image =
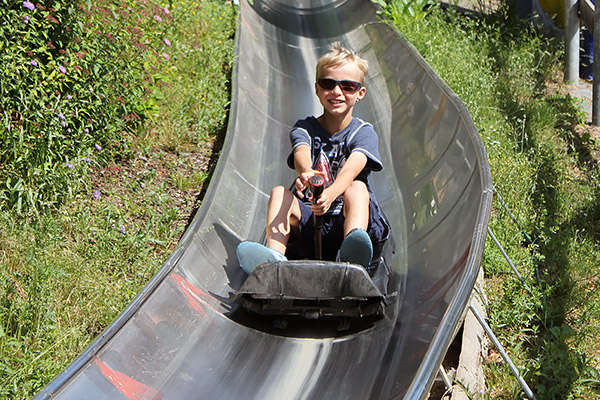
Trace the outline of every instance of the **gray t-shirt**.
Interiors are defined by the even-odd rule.
[[[359,174],[356,179],[362,181],[366,184],[372,199],[374,198],[369,181],[370,171],[379,171],[383,169],[378,149],[378,137],[372,125],[355,117],[347,127],[333,135],[329,134],[321,125],[314,116],[297,121],[290,133],[290,137],[292,145],[292,151],[287,160],[289,166],[294,169],[294,157],[293,152],[296,147],[303,144],[308,145],[312,151],[313,168],[315,169],[321,153],[325,154],[330,165],[333,179],[335,178],[352,152],[359,151],[366,155],[368,160],[366,166]],[[338,198],[328,213],[338,214],[341,210],[342,199]]]

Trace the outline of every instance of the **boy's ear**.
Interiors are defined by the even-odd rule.
[[[358,101],[365,97],[366,93],[366,87],[364,86],[362,86],[359,90],[357,98],[357,102]]]

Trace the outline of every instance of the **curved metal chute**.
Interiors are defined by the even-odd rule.
[[[100,337],[37,397],[41,399],[351,399],[424,398],[461,320],[479,270],[492,198],[491,180],[484,147],[463,104],[414,49],[390,27],[377,21],[376,10],[367,0],[322,1],[242,0],[231,111],[225,145],[203,204],[173,255],[134,301]],[[322,112],[314,91],[314,66],[334,39],[360,53],[370,64],[366,98],[355,107],[355,115],[372,123],[380,136],[380,150],[385,169],[372,175],[375,193],[391,224],[393,236],[384,255],[391,273],[387,291],[398,293],[380,320],[342,334],[321,331],[312,336],[313,321],[281,333],[248,320],[233,300],[246,277],[236,261],[235,248],[241,240],[262,241],[268,194],[272,186],[291,183],[295,173],[284,164],[289,151],[288,131],[297,119]]]

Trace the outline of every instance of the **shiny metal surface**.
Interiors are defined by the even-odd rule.
[[[375,23],[375,10],[368,1],[255,1],[250,4],[242,0],[232,107],[225,146],[203,205],[175,252],[155,278],[104,334],[62,374],[39,394],[37,398],[86,399],[354,399],[425,398],[462,316],[477,275],[489,217],[492,192],[486,154],[470,118],[463,105],[414,50],[386,25]],[[361,53],[371,64],[366,97],[356,108],[356,115],[373,123],[380,136],[380,150],[385,169],[373,175],[375,192],[392,226],[393,242],[385,255],[392,274],[389,287],[401,294],[387,309],[385,319],[346,334],[311,334],[312,327],[301,326],[280,334],[246,322],[232,299],[246,277],[236,262],[235,247],[243,239],[260,241],[264,232],[267,196],[272,186],[291,183],[295,173],[284,165],[289,149],[288,131],[297,119],[321,112],[314,90],[314,66],[333,39]]]

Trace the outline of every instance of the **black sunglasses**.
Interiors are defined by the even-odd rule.
[[[320,87],[326,90],[333,90],[338,84],[342,91],[348,93],[354,93],[362,87],[362,84],[358,82],[350,80],[343,80],[339,81],[334,79],[328,78],[320,78],[316,81]]]

